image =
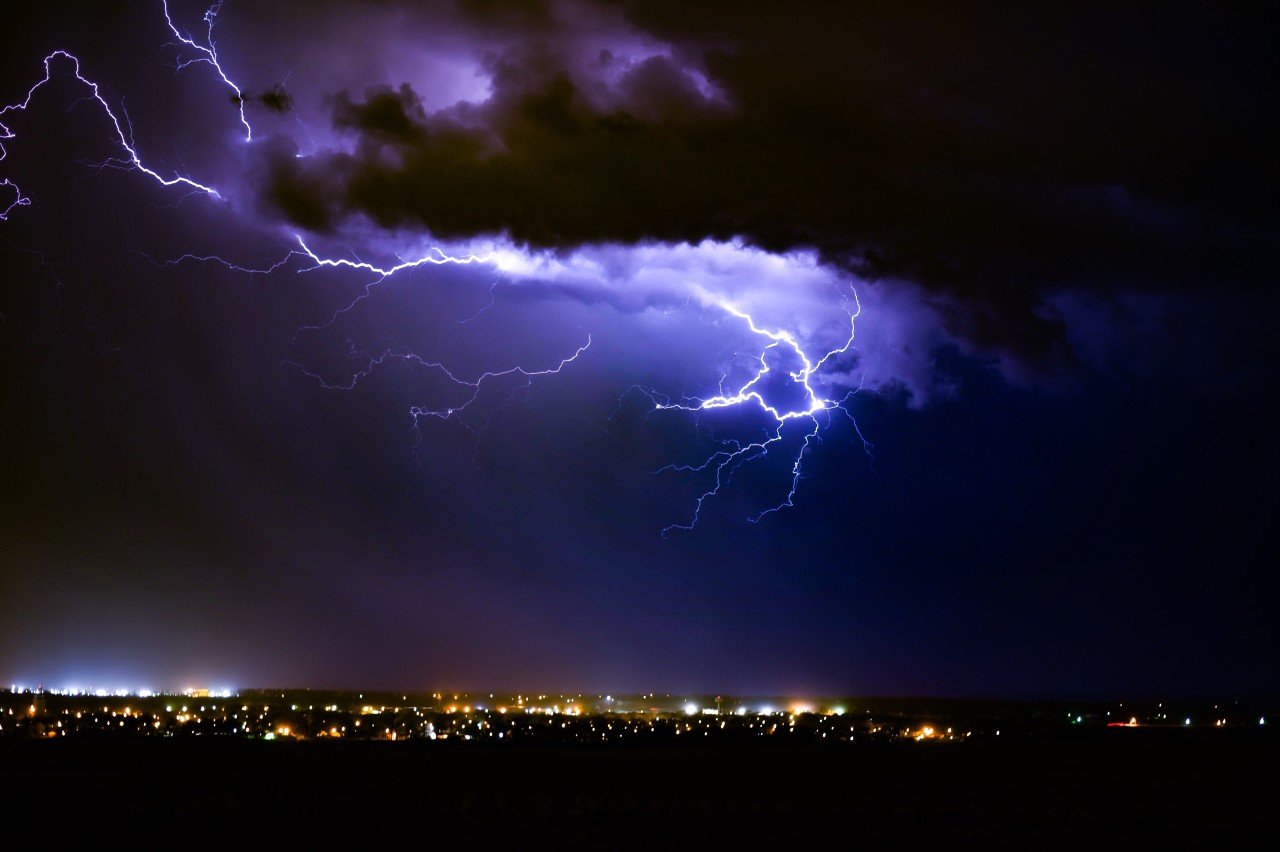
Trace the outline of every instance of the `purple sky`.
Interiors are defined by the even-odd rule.
[[[8,111],[1,174],[31,200],[0,223],[6,509],[0,521],[0,680],[86,686],[282,685],[782,692],[1004,694],[1250,692],[1276,688],[1272,617],[1276,451],[1264,413],[1274,401],[1275,131],[1266,82],[1275,65],[1267,27],[1202,8],[1148,15],[1103,5],[1046,15],[935,8],[915,14],[842,5],[803,8],[604,2],[330,3],[225,4],[213,30],[222,78],[209,59],[201,6],[172,2],[171,20],[195,45],[174,44],[160,2],[32,12],[0,63],[0,103],[20,103],[53,49],[75,54],[148,168],[217,189],[217,198],[124,167],[109,116],[59,58],[26,109]],[[763,401],[794,409],[802,388],[786,372],[847,344],[853,315],[854,343],[806,377],[823,410],[779,425],[752,399],[700,412],[654,408],[731,397],[767,364]],[[477,258],[377,273],[422,258]],[[248,142],[230,84],[244,92]]]

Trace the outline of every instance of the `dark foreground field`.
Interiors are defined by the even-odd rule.
[[[1180,845],[1224,842],[1266,825],[1274,802],[1275,745],[1272,737],[1123,731],[1072,740],[942,745],[741,746],[594,747],[482,746],[433,743],[307,743],[146,739],[0,742],[4,784],[0,807],[3,824],[58,836],[78,825],[94,834],[111,827],[177,827],[223,839],[253,836],[264,826],[272,833],[307,834],[342,823],[375,838],[394,825],[427,842],[458,836],[479,840],[591,840],[622,848],[683,846],[691,841],[759,846],[833,838],[843,846],[870,840],[1019,840],[1042,846],[1077,840],[1173,841]]]

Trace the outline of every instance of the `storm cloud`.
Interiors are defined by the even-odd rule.
[[[814,249],[823,261],[866,280],[897,279],[921,288],[944,323],[946,337],[1034,372],[1068,369],[1092,349],[1067,330],[1068,313],[1055,309],[1064,293],[1183,294],[1266,288],[1278,272],[1275,208],[1267,193],[1276,176],[1277,129],[1267,90],[1276,61],[1264,29],[1242,14],[1209,10],[1143,10],[1081,5],[1048,14],[1010,7],[900,4],[560,3],[461,5],[454,25],[490,35],[473,54],[489,96],[434,108],[409,84],[336,92],[326,98],[327,117],[342,142],[299,157],[288,144],[270,149],[261,188],[264,204],[303,228],[333,232],[364,218],[387,230],[420,228],[443,240],[499,233],[528,248],[566,250],[589,244],[744,240],[767,251]]]

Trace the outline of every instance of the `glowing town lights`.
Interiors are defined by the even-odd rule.
[[[699,709],[697,705],[691,702],[684,705],[684,711],[686,715],[693,715],[697,714]]]

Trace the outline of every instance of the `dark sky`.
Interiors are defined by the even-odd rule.
[[[177,44],[159,0],[48,5],[2,26],[0,103],[21,103],[55,49],[77,55],[148,169],[218,189],[216,198],[126,167],[110,118],[61,57],[25,109],[4,113],[1,207],[25,197],[0,224],[0,681],[59,687],[307,686],[843,694],[1066,695],[1244,694],[1276,688],[1276,389],[1280,203],[1274,23],[1212,8],[1074,4],[1047,14],[1033,5],[530,2],[226,2],[213,29],[220,69],[243,92],[247,134],[230,87],[207,61],[202,5],[172,2],[172,23],[197,46]],[[766,361],[765,401],[789,411],[799,405],[794,344],[813,360],[845,343],[856,305],[856,341],[809,380],[817,397],[845,407],[787,421],[768,454],[736,461],[685,531],[723,456],[778,429],[753,400],[700,413],[655,409],[655,402],[731,395]],[[385,277],[357,268],[315,268],[297,239],[321,257],[386,268],[423,257],[479,255],[472,264],[426,264]],[[509,370],[544,371],[591,344],[556,375],[493,375],[461,413],[473,390],[447,380]],[[798,450],[811,430],[791,507],[750,520],[786,499]],[[786,340],[772,348],[736,312]]]

